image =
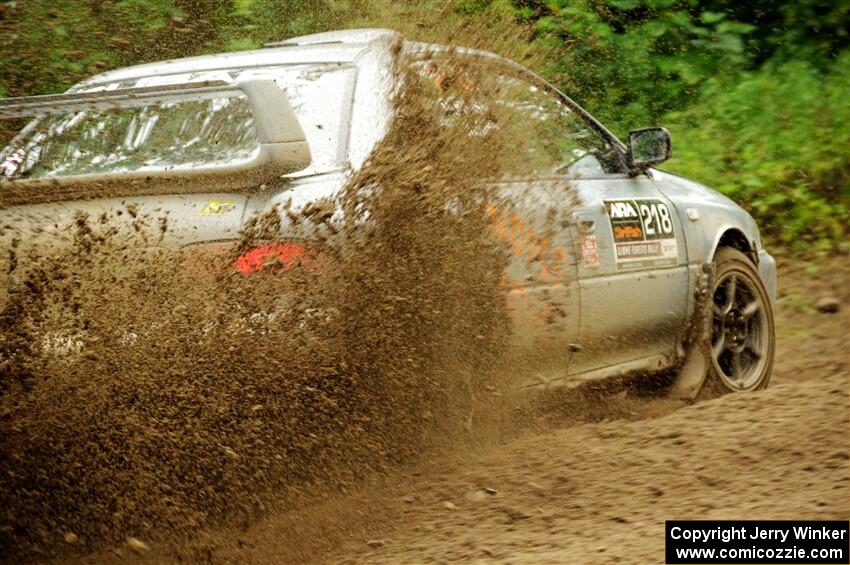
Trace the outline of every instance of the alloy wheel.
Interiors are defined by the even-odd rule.
[[[749,275],[741,271],[734,270],[724,274],[717,282],[713,297],[712,338],[712,358],[718,375],[728,387],[734,390],[751,390],[758,386],[765,365],[768,361],[769,336],[766,306]]]

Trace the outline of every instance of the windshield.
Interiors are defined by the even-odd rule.
[[[186,169],[212,166],[248,160],[258,154],[260,145],[250,107],[244,94],[199,100],[162,102],[144,106],[79,112],[44,117],[30,124],[14,142],[0,156],[0,173],[8,180],[26,178],[38,179],[63,176],[134,171]]]

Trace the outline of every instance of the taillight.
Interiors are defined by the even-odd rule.
[[[264,269],[276,267],[287,269],[304,262],[306,256],[305,247],[299,243],[275,243],[252,248],[241,255],[234,261],[234,267],[244,273],[258,272]]]

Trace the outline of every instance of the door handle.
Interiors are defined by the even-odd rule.
[[[584,234],[593,233],[596,228],[596,221],[593,219],[580,213],[573,214],[573,218],[575,222],[578,226],[580,231]]]

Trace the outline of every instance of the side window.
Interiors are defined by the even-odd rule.
[[[516,155],[524,156],[514,174],[537,176],[567,175],[573,177],[590,177],[624,172],[622,153],[579,114],[573,111],[556,93],[546,88],[545,84],[536,84],[511,73],[505,73],[502,65],[494,66],[492,62],[450,57],[419,62],[419,74],[437,92],[444,112],[442,118],[447,127],[453,126],[460,117],[476,116],[477,120],[468,120],[477,125],[466,133],[472,137],[497,127],[505,133],[506,142],[512,145]]]
[[[562,174],[577,177],[589,177],[622,172],[621,155],[601,134],[559,99],[556,93],[511,75],[501,75],[497,80],[501,83],[499,89],[500,101],[508,118],[506,122],[512,130],[510,134],[522,140],[518,147],[527,157],[528,173],[539,175]]]

